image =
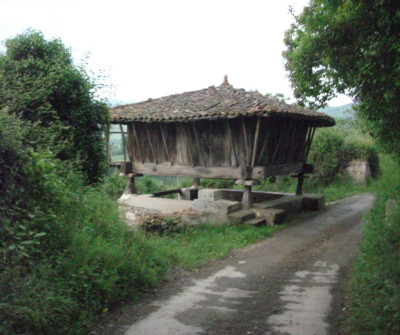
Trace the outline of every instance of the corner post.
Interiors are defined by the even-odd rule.
[[[298,181],[296,189],[296,195],[302,195],[303,193],[304,176],[304,173],[300,173],[298,176]]]
[[[136,192],[135,178],[135,174],[130,173],[126,176],[128,177],[127,180],[126,186],[124,191],[124,195],[132,194],[136,194],[137,190]]]

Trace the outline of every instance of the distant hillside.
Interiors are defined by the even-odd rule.
[[[107,103],[110,107],[114,107],[118,105],[132,104],[133,103],[138,102],[136,101],[127,101],[112,99],[108,99]]]
[[[329,106],[319,110],[317,110],[335,118],[350,118],[352,117],[353,107],[352,109],[353,103],[350,103],[342,106],[333,107],[329,107]]]

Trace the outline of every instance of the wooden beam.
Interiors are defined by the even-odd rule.
[[[290,146],[288,153],[287,159],[286,160],[287,162],[291,162],[293,158],[294,153],[296,149],[298,141],[297,140],[297,136],[298,130],[301,126],[301,120],[298,121],[293,123],[292,131],[291,131],[289,144]]]
[[[267,147],[269,138],[271,133],[271,131],[272,130],[268,129],[268,132],[265,138],[264,137],[264,142],[258,158],[257,165],[260,165],[264,152]]]
[[[198,148],[199,155],[203,166],[206,166],[205,160],[204,160],[201,146],[200,145],[199,137],[197,133],[197,131],[195,127],[195,122],[191,122],[192,126],[195,137],[195,138]]]
[[[231,146],[234,155],[235,163],[236,168],[239,164],[233,139],[232,134],[231,128],[230,125],[229,121],[227,118],[226,122],[228,130],[228,132],[230,140]]]
[[[128,144],[126,139],[125,134],[123,130],[122,126],[120,123],[120,127],[123,140],[124,150],[124,160],[126,160],[125,157],[125,152],[129,153],[128,154],[129,159],[132,163],[132,157],[128,147]]]
[[[271,163],[274,163],[275,159],[280,147],[282,140],[284,136],[283,137],[283,132],[286,127],[287,126],[289,121],[288,120],[284,120],[283,123],[282,132],[281,130],[280,135],[277,146],[276,145],[275,150],[272,157]]]
[[[247,131],[245,123],[245,121],[244,117],[241,118],[242,122],[242,126],[244,137],[245,148],[246,160],[245,164],[246,166],[249,165],[250,160],[249,157],[249,149],[248,144]]]
[[[307,149],[305,157],[305,162],[306,162],[309,152],[311,148],[312,142],[315,134],[316,128],[317,127],[313,127],[310,138],[310,140],[307,146]]]
[[[137,133],[135,125],[135,123],[132,123],[132,128],[133,134],[135,141],[138,153],[139,153],[140,159],[142,162],[143,164],[145,159],[143,154],[142,153],[141,148],[139,144]]]
[[[260,126],[261,116],[258,116],[257,120],[255,136],[254,141],[252,157],[251,167],[254,167],[258,143],[259,134],[260,130]]]
[[[174,166],[163,164],[157,164],[141,163],[135,162],[133,165],[133,171],[136,173],[151,175],[168,176],[180,176],[192,178],[200,178],[223,179],[238,179],[245,178],[245,171],[240,167],[235,168],[233,167],[196,167],[177,165],[175,164]]]
[[[189,142],[188,137],[186,130],[186,125],[184,124],[182,124],[183,129],[186,143],[186,146],[188,153],[192,168],[194,166],[194,162],[191,150],[191,146]]]
[[[180,176],[192,178],[228,179],[243,179],[250,178],[256,180],[262,180],[269,176],[297,174],[301,173],[303,171],[304,163],[281,164],[264,166],[256,166],[248,172],[243,167],[195,167],[178,165],[162,164],[156,164],[135,162],[133,164],[132,171],[136,174],[141,174],[165,176]]]
[[[154,149],[151,139],[148,128],[147,123],[144,123],[144,124],[146,131],[147,135],[151,150],[153,158],[153,162],[158,163],[158,160],[156,158]]]
[[[119,124],[121,133],[121,137],[122,141],[123,152],[124,162],[126,162],[126,152],[125,141],[123,129],[121,124]]]
[[[167,144],[163,128],[163,124],[160,124],[160,127],[163,141],[167,156],[168,160],[169,161],[172,166],[173,164],[173,162],[170,155]]]

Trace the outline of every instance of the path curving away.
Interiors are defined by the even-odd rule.
[[[124,307],[106,324],[92,332],[92,334],[123,335],[157,335],[230,334],[310,335],[339,334],[335,324],[335,317],[339,315],[342,296],[341,288],[344,278],[355,258],[361,238],[361,216],[372,204],[374,197],[370,194],[362,194],[342,200],[284,230],[278,232],[271,238],[257,244],[236,251],[234,256],[201,270],[196,276],[168,284],[155,295],[133,305]]]

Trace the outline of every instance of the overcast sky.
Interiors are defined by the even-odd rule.
[[[72,53],[77,62],[89,54],[88,68],[96,73],[102,71],[107,77],[104,82],[112,88],[101,93],[105,98],[126,101],[140,101],[221,84],[226,73],[233,87],[257,90],[261,93],[282,93],[286,96],[293,97],[282,56],[284,31],[288,29],[293,20],[288,11],[290,4],[298,14],[309,0],[197,0],[14,0],[0,0],[0,40],[3,41],[24,31],[29,27],[42,31],[46,38],[59,37]],[[349,98],[343,97],[329,104],[340,105],[350,102]]]

